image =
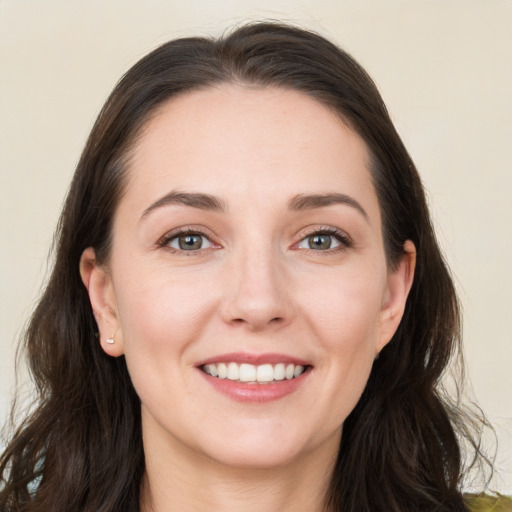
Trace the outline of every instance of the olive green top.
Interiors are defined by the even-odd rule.
[[[464,497],[469,510],[472,512],[512,512],[512,498],[510,497],[499,495],[495,496],[467,494]]]

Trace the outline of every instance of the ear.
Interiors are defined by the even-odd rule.
[[[416,260],[416,248],[412,241],[408,240],[404,244],[404,251],[397,266],[389,270],[387,280],[387,287],[381,311],[379,340],[376,349],[377,351],[376,356],[392,338],[398,328],[404,312],[407,298],[413,283]]]
[[[96,258],[94,249],[90,246],[82,254],[80,261],[80,274],[83,282],[88,292],[94,316],[99,329],[100,342],[103,349],[109,356],[118,357],[124,353],[122,341],[122,334],[120,328],[112,279],[105,267],[98,264]]]

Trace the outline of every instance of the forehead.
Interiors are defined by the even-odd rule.
[[[142,205],[171,190],[191,190],[214,194],[227,199],[264,197],[267,203],[281,196],[312,192],[324,193],[334,190],[361,198],[365,197],[369,211],[376,208],[377,202],[369,170],[369,156],[364,141],[331,110],[319,102],[300,92],[277,88],[259,88],[236,85],[224,85],[219,87],[185,93],[170,100],[160,107],[143,128],[134,149],[128,172],[127,196],[137,199]]]

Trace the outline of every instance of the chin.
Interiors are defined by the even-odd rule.
[[[309,435],[305,432],[296,432],[294,436],[290,430],[283,431],[276,424],[276,428],[272,431],[256,429],[253,433],[247,432],[243,435],[230,435],[225,442],[212,441],[203,451],[213,460],[226,466],[242,469],[268,469],[288,466],[297,463],[302,459],[307,460],[315,457],[315,452],[321,452],[325,454],[336,454],[339,446],[339,441],[341,434],[341,429],[337,429],[332,435],[319,438],[315,435]]]
[[[219,453],[215,452],[209,454],[212,459],[221,464],[232,468],[243,469],[253,469],[253,470],[283,467],[291,464],[300,457],[301,453],[293,450],[285,450],[271,446],[267,443],[263,448],[246,448],[232,449]]]

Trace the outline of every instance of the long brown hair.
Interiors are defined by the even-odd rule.
[[[136,510],[144,467],[139,400],[132,385],[123,357],[111,359],[101,350],[88,296],[79,276],[79,260],[84,249],[92,245],[100,262],[108,260],[114,212],[123,194],[125,165],[140,129],[159,105],[181,92],[233,82],[285,88],[302,92],[333,109],[365,142],[371,156],[371,172],[381,208],[386,254],[390,267],[397,263],[407,239],[413,240],[418,254],[415,278],[400,327],[375,364],[361,400],[345,422],[338,458],[326,503],[331,510],[349,512],[465,511],[459,488],[463,470],[456,426],[463,436],[470,436],[462,413],[445,400],[439,390],[439,381],[459,343],[459,309],[454,287],[434,235],[422,185],[414,165],[392,123],[373,81],[351,56],[317,34],[294,27],[271,23],[248,24],[219,39],[185,38],[166,43],[139,61],[119,82],[100,113],[79,161],[56,233],[55,267],[25,334],[24,343],[38,394],[36,407],[16,431],[0,460],[1,483],[0,504],[1,511],[67,511],[100,512]]]

